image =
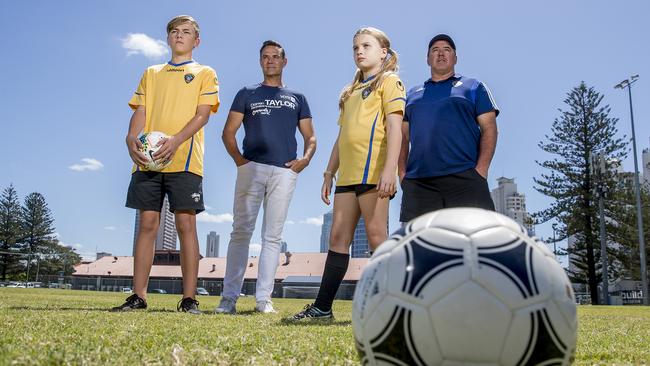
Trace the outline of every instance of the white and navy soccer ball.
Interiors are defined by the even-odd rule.
[[[495,212],[471,208],[454,208],[429,213],[413,220],[383,243],[373,255],[364,271],[355,291],[352,318],[356,346],[363,365],[448,365],[469,364],[492,365],[566,365],[572,362],[576,343],[577,323],[575,299],[569,279],[550,251],[543,244],[528,236],[523,228],[511,219]]]
[[[139,139],[142,145],[140,150],[145,156],[147,160],[147,164],[143,167],[148,170],[153,171],[161,171],[171,163],[171,159],[166,161],[158,161],[154,160],[153,155],[161,147],[157,144],[164,139],[168,138],[169,136],[161,132],[157,131],[153,131],[151,132],[145,133],[140,136]]]

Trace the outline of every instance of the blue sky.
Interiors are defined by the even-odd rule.
[[[605,95],[621,134],[631,135],[627,94],[612,87],[632,74],[641,74],[633,90],[638,151],[650,145],[650,50],[648,46],[650,3],[646,1],[557,1],[530,1],[408,2],[398,4],[381,0],[370,3],[341,1],[319,2],[114,1],[110,2],[72,1],[2,1],[0,7],[3,28],[0,85],[0,111],[4,132],[0,152],[2,166],[0,189],[13,183],[22,198],[33,190],[43,193],[52,210],[59,239],[89,257],[96,249],[129,256],[132,250],[134,211],[123,207],[132,165],[123,142],[131,112],[126,105],[147,65],[166,62],[171,54],[154,41],[165,40],[165,24],[176,14],[191,14],[200,22],[202,43],[193,55],[198,62],[212,66],[218,73],[222,106],[206,127],[205,200],[209,208],[197,226],[202,254],[205,249],[205,237],[210,230],[221,235],[221,254],[225,253],[231,226],[232,203],[236,169],[220,140],[221,131],[233,97],[242,86],[262,81],[257,52],[262,41],[273,38],[285,46],[289,63],[285,71],[284,84],[306,94],[312,110],[319,148],[311,164],[300,176],[284,234],[291,251],[318,251],[320,234],[319,218],[329,209],[318,199],[323,174],[337,131],[337,96],[354,72],[351,49],[351,36],[360,26],[374,26],[386,31],[400,56],[401,76],[408,88],[423,82],[430,75],[425,60],[427,41],[440,31],[452,35],[458,48],[457,72],[482,80],[490,87],[500,108],[498,144],[489,179],[493,189],[499,176],[514,177],[532,212],[546,207],[550,200],[533,190],[532,177],[541,173],[534,161],[550,158],[536,147],[560,112],[566,93],[583,80]],[[391,203],[390,230],[397,228],[400,194]],[[129,34],[145,34],[151,41],[149,46],[138,37],[125,48]],[[536,227],[540,236],[550,236],[550,224]],[[631,156],[622,165],[627,170],[634,168]],[[252,243],[260,243],[259,224]]]

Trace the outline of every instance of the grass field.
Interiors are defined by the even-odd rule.
[[[359,364],[353,344],[350,301],[335,302],[336,323],[329,325],[295,325],[283,323],[281,319],[301,309],[306,300],[280,299],[274,301],[279,314],[263,315],[253,312],[254,298],[242,298],[238,304],[239,316],[212,315],[211,311],[218,303],[218,297],[199,297],[200,309],[210,312],[199,317],[175,312],[178,295],[150,295],[148,302],[150,306],[146,312],[126,313],[108,313],[106,309],[122,302],[124,294],[63,290],[0,288],[0,365],[27,365],[36,364],[59,365],[125,365],[129,364],[166,365],[228,365],[232,364],[247,365],[336,365]],[[650,308],[634,307],[579,307],[579,331],[576,364],[587,365],[605,365],[650,364]]]

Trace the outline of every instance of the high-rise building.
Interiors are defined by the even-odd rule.
[[[498,187],[491,191],[491,196],[494,203],[496,212],[506,215],[525,227],[529,235],[533,236],[535,233],[532,218],[526,210],[526,204],[525,195],[518,192],[517,190],[517,186],[513,178],[501,177],[497,179]]]
[[[170,205],[167,196],[165,196],[162,208],[160,214],[160,225],[156,236],[155,245],[155,250],[176,250],[177,235],[174,214],[169,211]],[[134,230],[133,249],[133,253],[135,256],[135,250],[137,234],[139,229],[140,210],[136,210]]]
[[[320,253],[327,253],[329,246],[329,238],[331,230],[333,213],[331,210],[323,215],[323,223],[321,228],[320,247]]]
[[[365,226],[365,222],[362,216],[355,229],[353,240],[350,252],[352,258],[365,258],[370,257],[370,249],[366,231]]]
[[[281,249],[280,253],[285,253],[287,252],[287,248],[288,246],[287,242],[283,241],[281,243]]]
[[[211,231],[207,236],[206,247],[206,258],[214,258],[219,257],[219,248],[220,236],[216,234],[216,232],[215,231]]]
[[[370,249],[364,221],[361,217],[355,229],[350,252],[351,252],[351,257],[356,258],[370,257]],[[323,215],[323,223],[321,231],[320,252],[323,253],[328,253],[329,240],[332,224],[332,210]]]

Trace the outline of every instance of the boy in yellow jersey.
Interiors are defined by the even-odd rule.
[[[192,58],[192,50],[200,44],[198,24],[191,16],[182,15],[174,18],[167,25],[167,42],[172,51],[172,59],[168,63],[149,67],[145,72],[136,91],[128,104],[134,111],[131,119],[126,142],[130,156],[135,163],[125,206],[140,210],[139,229],[136,238],[134,261],[133,294],[121,305],[111,310],[116,311],[127,311],[147,308],[146,297],[149,275],[153,261],[154,243],[160,220],[160,211],[166,194],[169,200],[171,210],[175,215],[175,222],[181,245],[181,266],[183,277],[183,297],[176,310],[199,315],[198,301],[194,299],[197,283],[199,259],[199,249],[196,228],[196,214],[204,210],[202,186],[204,141],[204,126],[208,121],[210,113],[216,113],[219,107],[218,84],[215,71],[210,67],[198,64]],[[160,131],[170,136],[161,143],[153,158],[163,161],[171,160],[170,164],[160,172],[144,170],[145,156],[139,151],[140,143],[138,137],[140,132]]]
[[[338,171],[338,180],[335,188],[332,227],[329,240],[329,249],[318,295],[314,303],[305,306],[304,310],[288,319],[292,321],[329,320],[333,318],[332,307],[333,301],[346,273],[349,262],[349,249],[359,217],[364,218],[370,249],[375,250],[387,237],[389,199],[396,193],[397,162],[401,140],[401,126],[405,103],[405,88],[396,73],[398,66],[398,57],[385,33],[378,29],[369,27],[359,29],[353,39],[353,56],[357,69],[353,82],[344,89],[340,98],[339,134],[335,143],[325,172],[321,195],[322,200],[329,205],[334,174]]]

